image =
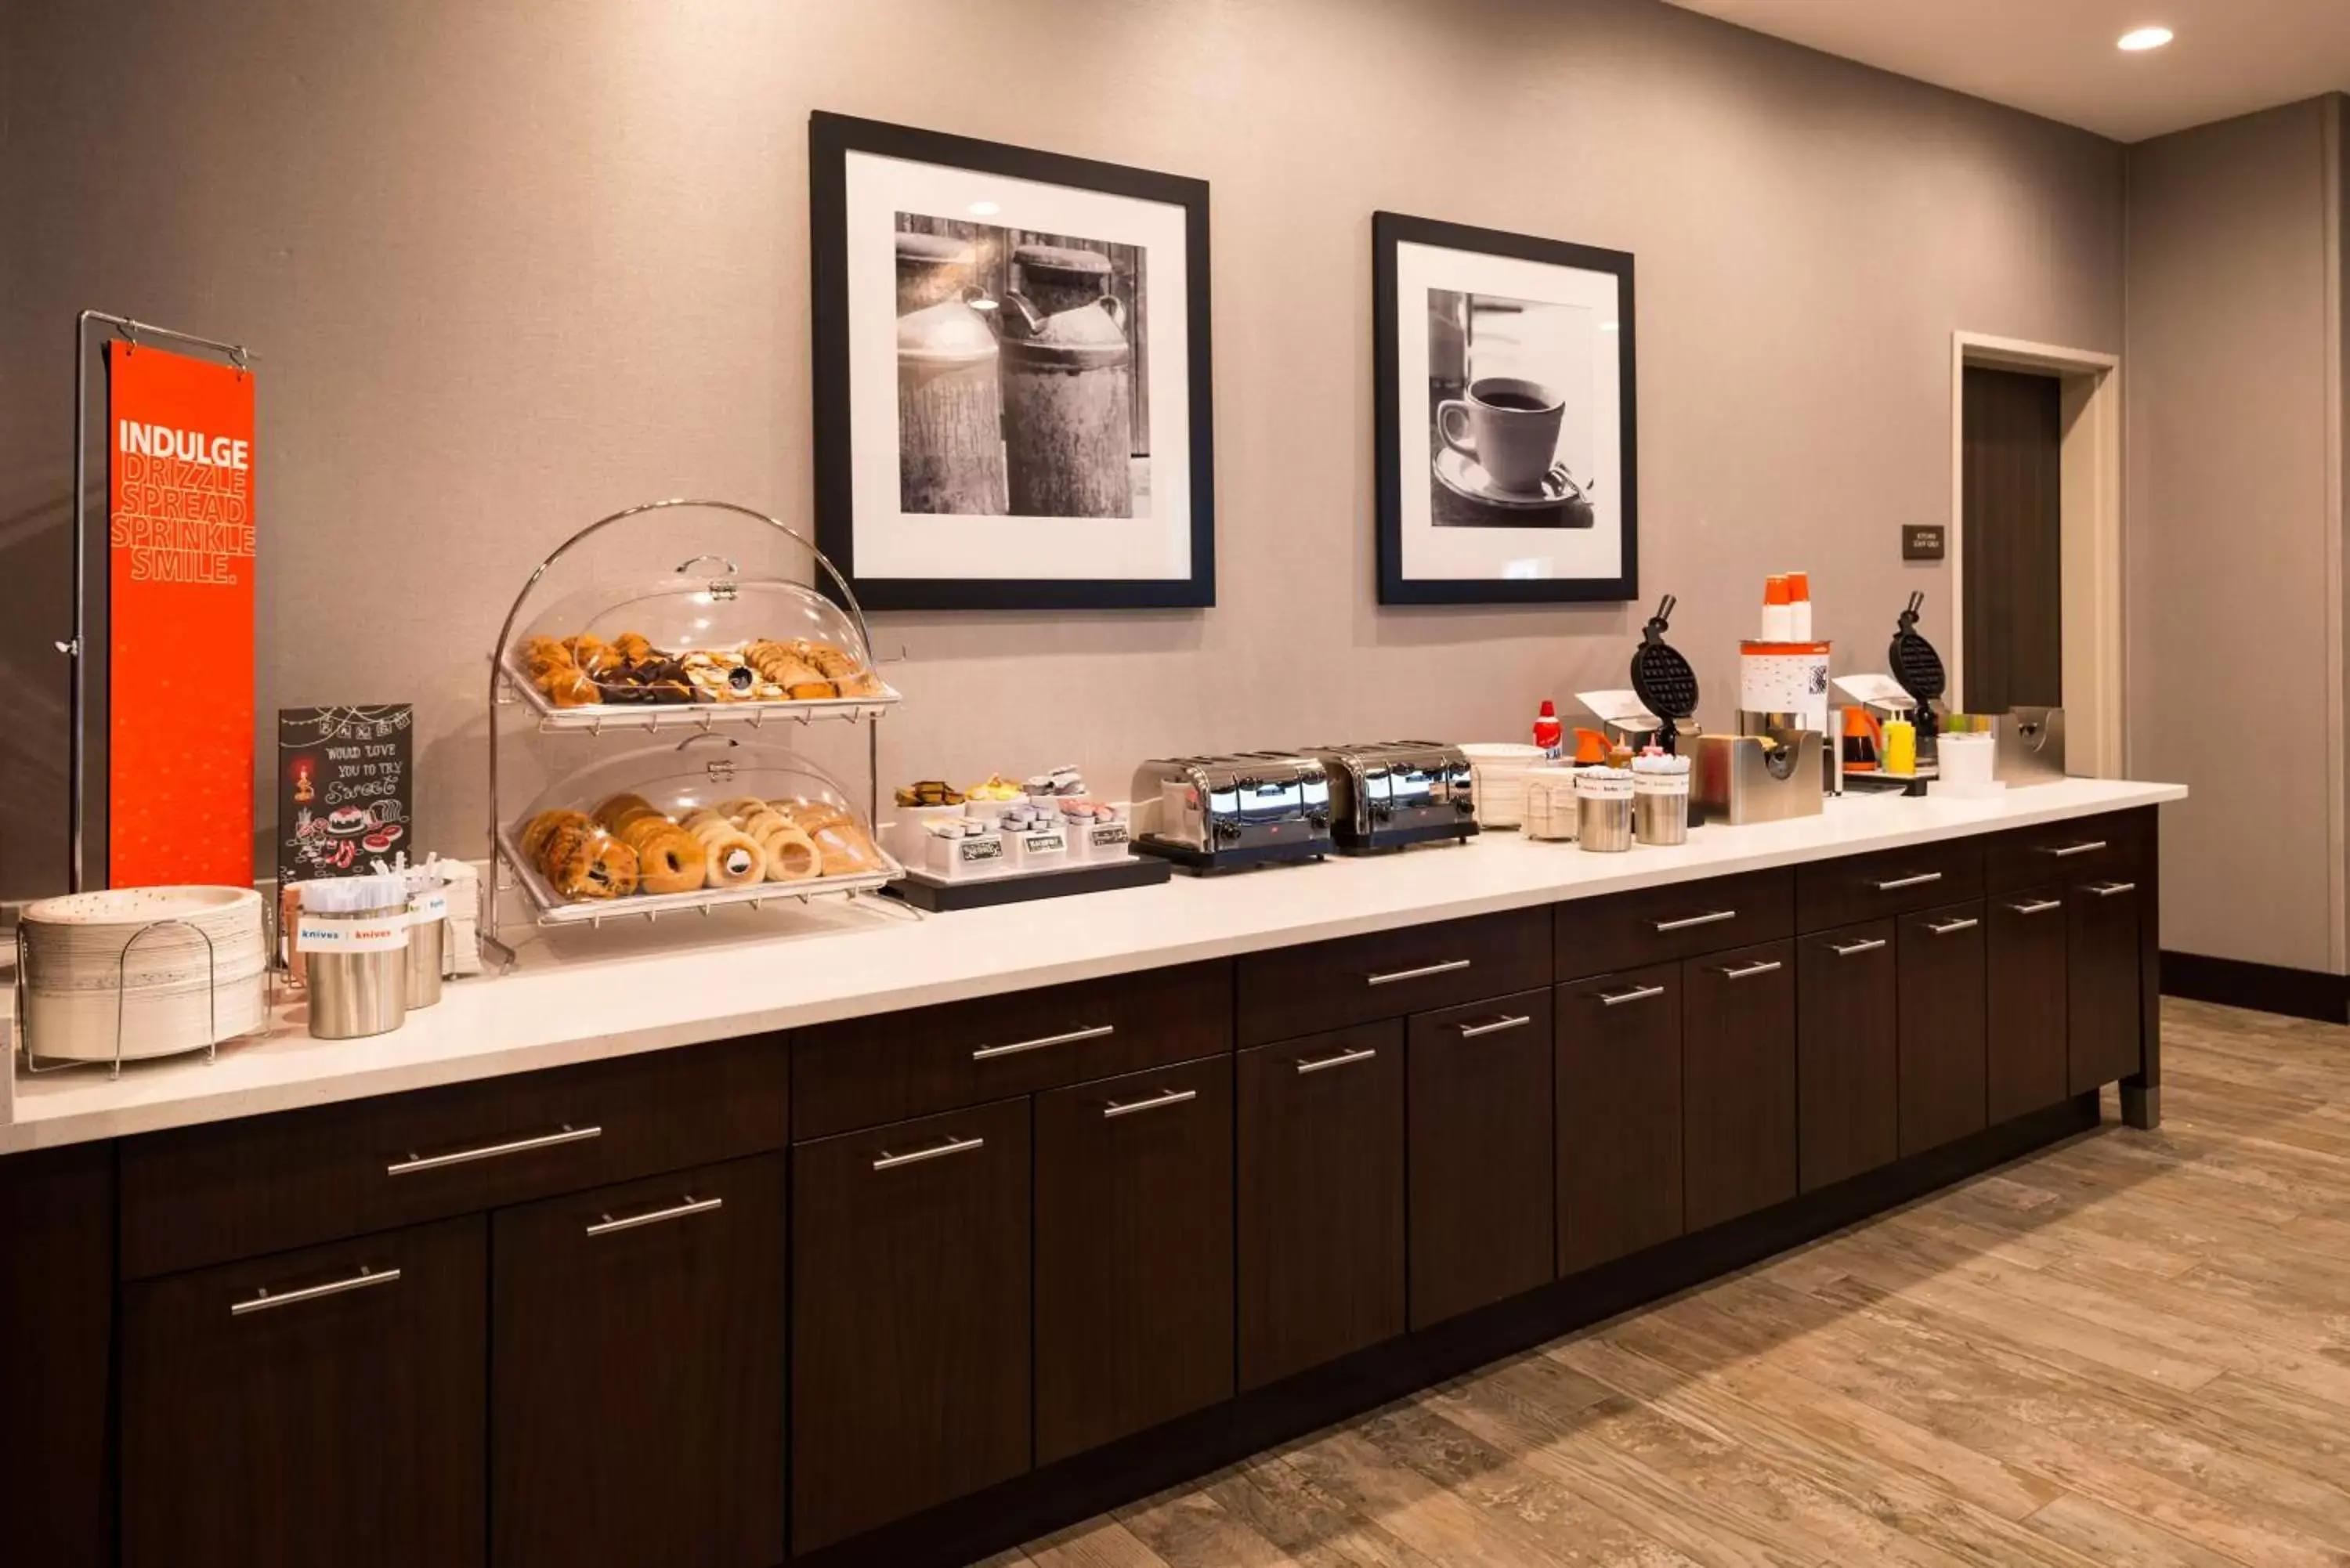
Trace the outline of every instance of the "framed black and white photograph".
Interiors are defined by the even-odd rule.
[[[1214,598],[1207,184],[1201,181],[820,112],[810,119],[817,540],[868,609],[1060,609],[1210,606]]]
[[[1375,358],[1380,603],[1436,604],[1617,601],[1638,597],[1633,256],[1626,253],[1381,213],[1374,215]]]

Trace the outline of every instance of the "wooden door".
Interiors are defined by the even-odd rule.
[[[1545,989],[1412,1018],[1408,1028],[1409,1314],[1416,1329],[1548,1282],[1555,1272],[1554,1055],[1551,992]]]
[[[121,1511],[124,1568],[409,1568],[479,1563],[484,1560],[486,1328],[485,1222],[473,1216],[177,1275],[128,1287],[123,1295]]]
[[[795,1552],[805,1552],[1024,1472],[1029,1466],[1031,1434],[1030,1102],[1024,1097],[802,1145],[793,1150],[792,1528]]]
[[[1970,367],[1963,371],[1961,430],[1961,544],[1963,558],[1963,703],[1971,711],[2000,712],[2016,705],[2056,705],[2062,703],[2061,382],[2051,375]]]
[[[1798,1192],[1798,1083],[1795,1007],[1795,950],[1793,941],[1777,941],[1683,962],[1683,1012],[1685,1194],[1687,1225],[1693,1232],[1791,1199]]]
[[[2067,888],[2068,1047],[2071,1089],[2077,1095],[2138,1073],[2141,1066],[2141,920],[2153,918],[2141,905],[2137,883],[2123,878],[2096,878]]]
[[[1237,1055],[1238,1382],[1251,1389],[1403,1333],[1406,1324],[1405,1064],[1403,1023],[1391,1021],[1253,1049]]]
[[[1799,1176],[1802,1191],[1813,1191],[1890,1163],[1898,1157],[1899,1113],[1895,922],[1877,920],[1802,939],[1797,964]]]
[[[1977,900],[1902,917],[1898,930],[1900,1091],[1900,1149],[1905,1158],[1981,1129],[1988,1125],[1988,1070],[1984,904]]]
[[[1221,1057],[1055,1091],[1035,1100],[1035,1443],[1037,1462],[1045,1464],[1229,1397],[1233,1390],[1233,1094],[1232,1057]]]
[[[783,1156],[770,1155],[506,1210],[492,1219],[492,1561],[496,1568],[771,1568],[785,1558],[785,1253]]]
[[[1563,1277],[1678,1237],[1684,1230],[1682,978],[1679,964],[1669,963],[1557,987],[1555,993],[1555,1062],[1557,1272]]]
[[[2069,1095],[2066,889],[2060,884],[1994,895],[1988,900],[1987,949],[1988,1117],[1994,1124],[2061,1102]]]

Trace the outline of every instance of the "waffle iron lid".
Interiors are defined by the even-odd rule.
[[[1632,655],[1629,678],[1635,693],[1648,711],[1665,721],[1680,721],[1694,717],[1700,697],[1695,673],[1684,656],[1662,639],[1678,600],[1668,594],[1645,627],[1642,640]]]
[[[1936,649],[1916,628],[1925,599],[1923,592],[1913,592],[1908,606],[1900,615],[1888,649],[1888,664],[1892,674],[1908,695],[1922,705],[1942,698],[1947,685],[1946,670]]]

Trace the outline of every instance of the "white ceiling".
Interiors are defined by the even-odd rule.
[[[2130,141],[2350,87],[2350,0],[1670,0],[1676,5],[1825,51]],[[2178,38],[2166,47],[2141,54],[2123,54],[2115,46],[2122,33],[2147,24],[2169,26]]]

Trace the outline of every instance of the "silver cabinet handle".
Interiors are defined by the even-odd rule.
[[[2109,846],[2107,841],[2097,840],[2082,842],[2060,846],[2043,846],[2043,852],[2054,857],[2063,858],[2105,850]]]
[[[1198,1091],[1168,1089],[1150,1099],[1128,1102],[1109,1101],[1101,1113],[1105,1120],[1174,1106],[1198,1099]]]
[[[972,1053],[972,1060],[982,1061],[1111,1035],[1117,1031],[1114,1023],[1082,1027],[1068,1032],[1013,1044],[978,1048]]]
[[[2101,898],[2107,898],[2135,891],[2137,885],[2132,882],[2110,882],[2089,887],[2087,890]]]
[[[600,1137],[604,1129],[599,1126],[576,1127],[567,1123],[555,1132],[494,1144],[485,1145],[423,1157],[411,1151],[405,1159],[386,1166],[387,1176],[408,1174],[485,1159],[505,1157]]]
[[[1784,966],[1783,961],[1762,961],[1743,966],[1719,966],[1716,971],[1726,980],[1736,981],[1760,976],[1779,971]]]
[[[1364,977],[1367,985],[1378,986],[1466,970],[1472,966],[1473,960],[1463,958],[1440,961],[1407,970],[1370,974]]]
[[[722,1210],[724,1199],[716,1197],[696,1199],[689,1193],[677,1204],[616,1218],[607,1211],[598,1220],[585,1227],[586,1236],[596,1237]]]
[[[1529,1025],[1533,1021],[1530,1015],[1503,1015],[1481,1023],[1461,1023],[1457,1026],[1460,1037],[1466,1040],[1505,1032]]]
[[[2012,904],[2007,907],[2012,912],[2020,916],[2033,916],[2063,909],[2063,900],[2056,898],[2046,898],[2025,903]]]
[[[1651,921],[1653,929],[1660,934],[1732,920],[1738,917],[1735,909],[1721,909],[1684,918]]]
[[[1931,871],[1878,882],[1875,885],[1877,891],[1884,892],[1932,884],[1943,879],[1944,872]]]
[[[1621,992],[1598,993],[1598,997],[1603,1005],[1609,1007],[1647,1000],[1665,994],[1666,988],[1659,985],[1647,985],[1634,987]]]
[[[1301,1075],[1351,1064],[1372,1059],[1378,1054],[1375,1048],[1365,1048],[1342,1053],[1320,1059],[1300,1060],[1295,1064],[1296,1072]]]
[[[363,1264],[354,1275],[312,1286],[274,1293],[267,1287],[261,1287],[254,1297],[230,1303],[232,1317],[397,1282],[402,1278],[400,1270],[394,1268],[378,1270]]]
[[[1888,944],[1887,939],[1864,939],[1843,944],[1829,943],[1830,950],[1840,959],[1856,956],[1886,948]]]
[[[899,1155],[885,1152],[872,1162],[872,1169],[878,1172],[980,1149],[985,1144],[983,1137],[958,1139],[951,1136],[941,1144]]]
[[[1981,923],[1978,918],[1964,917],[1936,923],[1929,923],[1926,928],[1932,936],[1940,937],[1958,933],[1976,927]]]

